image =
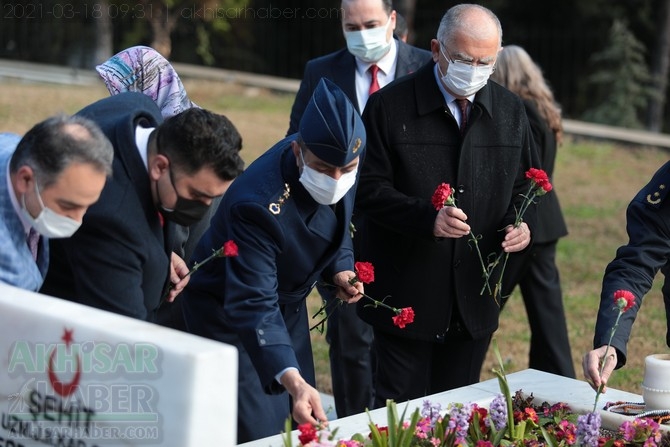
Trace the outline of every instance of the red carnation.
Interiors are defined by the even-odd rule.
[[[529,179],[538,184],[544,183],[549,181],[548,176],[544,170],[535,168],[529,168],[525,175]]]
[[[318,436],[316,428],[312,424],[308,423],[298,425],[297,427],[300,433],[298,439],[301,445],[306,445],[314,441],[318,441]]]
[[[635,297],[632,292],[625,290],[616,290],[613,295],[614,305],[615,305],[614,309],[618,310],[617,317],[611,330],[609,340],[605,349],[605,352],[602,358],[606,360],[616,331],[618,327],[621,316],[635,304]],[[596,411],[599,397],[603,389],[603,385],[597,388],[593,411],[594,413]],[[602,377],[603,372],[606,362],[600,362],[599,375]]]
[[[222,248],[223,248],[223,256],[228,257],[233,257],[238,256],[238,247],[234,241],[232,240],[228,240],[230,241],[225,242]]]
[[[191,275],[204,265],[215,258],[224,257],[234,257],[238,256],[238,248],[236,244],[233,240],[229,240],[216,250],[212,249],[212,254],[206,258],[199,262],[195,262],[192,268],[188,272],[184,277]],[[174,287],[174,283],[170,283],[169,287],[165,291],[161,299],[161,304],[167,298]]]
[[[354,283],[358,281],[368,284],[374,281],[374,268],[372,263],[366,262],[356,262],[355,265],[356,277],[352,279]]]
[[[396,316],[393,317],[393,324],[399,328],[404,329],[406,325],[412,323],[414,320],[414,312],[411,307],[407,307],[399,310]]]
[[[535,194],[539,196],[543,195],[551,191],[553,187],[549,180],[547,173],[541,169],[531,168],[525,173],[526,177],[536,184],[538,189]]]
[[[635,303],[635,297],[632,292],[625,290],[617,290],[614,294],[614,301],[617,308],[623,313],[630,309]]]
[[[437,188],[434,193],[432,197],[431,201],[434,207],[438,211],[445,206],[452,206],[456,203],[453,197],[454,191],[448,183],[441,183]]]

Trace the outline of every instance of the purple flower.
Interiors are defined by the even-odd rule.
[[[472,410],[472,404],[450,404],[448,409],[449,413],[449,419],[448,428],[455,433],[455,444],[460,444],[467,445],[466,439],[468,434],[469,426],[469,421]]]
[[[431,424],[431,428],[434,428],[437,421],[440,418],[441,406],[439,403],[433,404],[428,400],[424,400],[422,409],[421,413],[421,417],[429,419]]]
[[[583,415],[580,415],[577,420],[577,429],[576,434],[581,445],[593,447],[597,447],[598,445],[599,432],[601,425],[601,417],[599,413],[595,412],[591,412]]]
[[[489,410],[490,420],[488,418],[486,422],[490,427],[492,423],[494,429],[499,431],[506,427],[507,423],[507,409],[505,397],[503,394],[498,394],[491,403]]]

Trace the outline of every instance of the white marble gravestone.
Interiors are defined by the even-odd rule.
[[[0,445],[4,447],[59,445],[72,447],[161,445],[182,446],[231,446],[236,444],[237,380],[237,350],[231,346],[63,300],[25,291],[0,283]]]

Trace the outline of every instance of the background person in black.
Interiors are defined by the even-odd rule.
[[[559,272],[556,263],[556,247],[559,239],[568,234],[555,187],[551,193],[540,198],[536,207],[538,223],[533,236],[533,244],[530,250],[510,263],[506,274],[512,283],[510,289],[518,284],[523,298],[531,331],[529,367],[535,369],[569,377],[575,378],[561,289]],[[562,141],[562,128],[561,111],[540,69],[523,48],[513,45],[504,46],[498,57],[492,79],[520,96],[523,101],[541,161],[541,167],[552,180],[558,144]],[[513,290],[505,290],[502,296],[508,296]]]

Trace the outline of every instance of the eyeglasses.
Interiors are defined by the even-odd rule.
[[[458,64],[463,64],[468,66],[481,67],[490,67],[495,71],[495,60],[492,62],[487,62],[477,61],[470,59],[471,60],[461,59],[455,59],[451,57],[448,51],[444,45],[440,43],[440,48],[443,55],[447,60],[448,62]]]

